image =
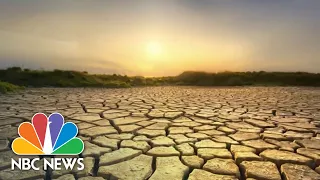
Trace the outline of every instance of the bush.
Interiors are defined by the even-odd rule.
[[[216,73],[196,72],[188,71],[190,72],[185,72],[176,77],[175,78],[176,84],[189,85],[212,86],[238,86],[247,85],[280,86],[320,86],[320,74],[313,73],[299,72],[266,72],[262,71],[258,72],[224,72]]]
[[[19,90],[24,88],[10,83],[0,81],[0,93],[4,93],[13,92]]]
[[[245,84],[241,78],[239,77],[230,77],[226,83],[226,85],[231,86],[238,86],[245,85]]]
[[[4,81],[13,84],[21,86],[42,87],[106,87],[115,88],[137,86],[148,86],[171,85],[209,86],[241,86],[245,85],[282,86],[320,86],[320,74],[301,72],[266,72],[262,71],[258,72],[226,72],[212,73],[187,71],[177,76],[167,77],[148,77],[148,78],[140,76],[129,77],[125,75],[115,74],[108,75],[90,74],[86,72],[81,72],[69,70],[59,70],[57,69],[52,71],[34,70],[23,70],[19,67],[14,67],[4,70],[0,70],[0,81]],[[7,91],[7,88],[1,87],[2,91]]]

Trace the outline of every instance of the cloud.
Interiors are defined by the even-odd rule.
[[[19,65],[48,68],[68,68],[93,72],[140,74],[174,75],[188,68],[210,71],[223,70],[254,70],[305,71],[320,72],[320,33],[320,0],[307,0],[303,1],[295,0],[280,1],[274,0],[265,1],[247,0],[238,1],[186,0],[158,1],[154,0],[130,1],[44,1],[38,0],[22,1],[0,0],[0,68],[12,65]],[[164,51],[163,60],[152,61],[145,58],[144,44],[151,41],[158,41],[162,44]]]
[[[0,31],[0,38],[6,43],[0,43],[0,67],[5,68],[13,66],[18,66],[26,68],[39,69],[46,69],[50,70],[59,68],[60,69],[89,71],[93,73],[126,73],[131,72],[121,65],[113,61],[92,56],[83,56],[83,53],[79,53],[79,46],[78,42],[72,41],[62,41],[51,39],[41,37],[23,33],[17,33],[4,31]]]

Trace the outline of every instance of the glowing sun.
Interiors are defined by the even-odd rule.
[[[161,54],[162,50],[162,48],[160,44],[156,42],[151,42],[147,43],[146,47],[146,51],[148,55],[155,56],[157,56]]]

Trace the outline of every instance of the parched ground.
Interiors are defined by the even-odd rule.
[[[177,180],[181,179],[200,180],[258,179],[264,180],[286,179],[290,180],[309,179],[320,179],[320,88],[265,88],[261,87],[239,88],[160,87],[148,87],[146,88],[116,89],[49,89],[29,89],[20,94],[0,96],[0,179],[78,179],[83,180],[88,179],[124,179]],[[17,128],[22,121],[30,121],[33,115],[38,112],[43,112],[48,115],[53,112],[60,112],[66,120],[76,123],[79,129],[79,137],[85,141],[85,150],[79,157],[84,157],[85,165],[85,171],[69,170],[53,171],[49,170],[31,171],[11,170],[11,158],[17,158],[10,149],[10,144],[17,135]]]

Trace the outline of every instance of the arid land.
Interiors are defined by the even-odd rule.
[[[117,89],[87,88],[28,88],[23,91],[11,94],[0,95],[0,179],[92,179],[97,180],[101,179],[172,180],[187,179],[194,180],[225,179],[285,179],[289,180],[308,179],[320,179],[320,88],[290,87],[203,87],[169,86],[167,87],[149,87]],[[20,123],[26,121],[30,122],[33,115],[39,111],[49,115],[54,112],[59,112],[65,117],[65,121],[76,123],[79,129],[79,136],[85,143],[85,151],[78,156],[84,158],[85,166],[85,171],[69,170],[54,171],[50,170],[30,171],[11,170],[11,158],[19,158],[10,150],[10,145],[13,139],[17,137],[17,129]]]

